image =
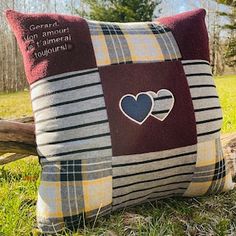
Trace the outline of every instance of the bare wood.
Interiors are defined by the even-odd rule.
[[[34,128],[34,124],[26,124],[18,122],[12,121],[7,121],[3,120],[1,121],[0,122],[0,142],[14,142],[21,143],[29,145],[34,145],[35,147],[35,139]],[[2,152],[1,150],[0,148],[0,152]]]
[[[28,124],[12,121],[0,120],[0,153],[14,153],[28,155],[37,155],[36,148],[34,129],[34,124]],[[20,155],[13,157],[13,161],[17,159],[22,158],[21,155]],[[5,163],[6,162],[4,157],[4,159],[0,159],[0,165]]]
[[[16,153],[12,154],[8,154],[10,155],[5,154],[5,155],[1,157],[1,154],[0,157],[0,165],[3,165],[8,163],[13,162],[15,161],[29,156],[28,154],[19,154]]]
[[[23,123],[34,123],[34,117],[32,116],[30,117],[24,117],[15,119],[12,121]]]
[[[24,154],[33,155],[37,155],[36,149],[36,145],[25,144],[25,143],[13,141],[5,142],[0,141],[0,148],[1,152],[8,153],[15,153]]]

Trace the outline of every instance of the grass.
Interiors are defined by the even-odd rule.
[[[1,236],[28,235],[29,235],[35,223],[35,208],[37,188],[39,183],[40,168],[35,158],[29,157],[24,160],[17,161],[13,163],[0,167],[0,233]]]
[[[23,91],[25,92],[8,93],[10,94],[4,93],[0,93],[0,118],[13,118],[20,117],[31,116],[32,114],[32,109],[30,99],[30,95],[28,91]]]
[[[174,235],[178,236],[187,235],[205,235],[210,236],[217,235],[221,236],[228,235],[236,235],[236,190],[231,192],[213,196],[185,199],[179,198],[162,200],[155,203],[148,203],[138,207],[132,208],[117,212],[105,218],[99,218],[93,226],[93,222],[88,224],[73,236],[84,235],[88,236],[97,235],[111,236],[120,235],[132,235],[149,236]],[[20,236],[37,235],[36,231],[32,232],[32,228],[36,225],[35,210],[36,206],[37,190],[39,183],[40,167],[36,158],[29,157],[0,167],[0,236]],[[224,114],[223,133],[236,132],[236,76],[225,76],[223,77],[217,77],[215,80]],[[0,94],[0,118],[9,118],[26,116],[32,114],[29,96],[29,92],[20,92],[12,94]]]
[[[222,132],[225,133],[235,132],[236,130],[236,75],[232,75],[230,76],[222,76],[216,77],[215,81],[220,99],[221,105],[223,109],[223,118],[224,116],[223,123]]]

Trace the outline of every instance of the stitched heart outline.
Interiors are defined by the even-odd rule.
[[[171,96],[172,101],[171,102],[170,107],[168,107],[168,112],[166,112],[166,114],[161,118],[156,115],[153,114],[153,110],[151,116],[155,118],[160,121],[164,121],[168,116],[172,110],[174,106],[175,102],[175,99],[173,94],[170,90],[166,89],[161,89],[156,92],[150,91],[146,92],[149,93],[152,97],[154,101],[154,105],[153,109],[157,103],[156,101],[155,103],[155,98],[158,98],[160,93],[162,93],[163,92],[169,94],[164,96]]]
[[[123,114],[129,119],[140,125],[142,125],[151,114],[153,110],[154,104],[154,100],[152,96],[149,93],[145,92],[140,92],[135,96],[132,94],[126,94],[121,98],[119,103],[119,107]],[[140,95],[144,95],[148,97],[150,99],[151,103],[151,105],[149,109],[146,110],[149,110],[145,115],[141,121],[134,119],[135,118],[129,115],[131,114],[127,114],[128,110],[125,111],[122,105],[122,104],[126,98],[134,98],[132,99],[136,102],[138,102],[138,97],[139,99]]]

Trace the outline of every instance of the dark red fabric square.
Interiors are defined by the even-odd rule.
[[[183,69],[182,65],[180,61],[169,62],[138,64],[129,64],[109,66],[99,68],[99,72],[101,77],[104,93],[111,133],[112,143],[113,156],[145,153],[170,149],[196,144],[197,143],[196,132],[196,125],[192,102],[189,89]],[[140,125],[129,119],[123,114],[119,106],[120,99],[127,94],[131,94],[136,95],[141,92],[154,91],[156,92],[161,89],[168,89],[173,93],[175,100],[174,107],[168,116],[164,121],[160,121],[150,115],[144,123]]]
[[[205,19],[206,11],[203,9],[197,9],[172,16],[160,18],[156,20],[161,23],[170,28],[176,40],[180,50],[182,57],[182,59],[187,60],[200,59],[210,61],[209,50],[209,42],[207,29],[205,23]]]
[[[40,79],[45,77],[73,71],[82,70],[96,67],[96,62],[92,44],[90,34],[86,20],[80,17],[55,14],[25,14],[10,10],[6,11],[6,15],[11,27],[15,34],[24,59],[24,64],[28,82],[31,84]]]

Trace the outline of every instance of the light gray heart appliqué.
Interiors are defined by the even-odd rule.
[[[156,92],[150,91],[148,93],[152,96],[154,100],[154,104],[153,109],[151,115],[157,119],[161,121],[164,121],[173,109],[175,101],[174,96],[171,91],[170,91],[166,89],[162,89]]]

